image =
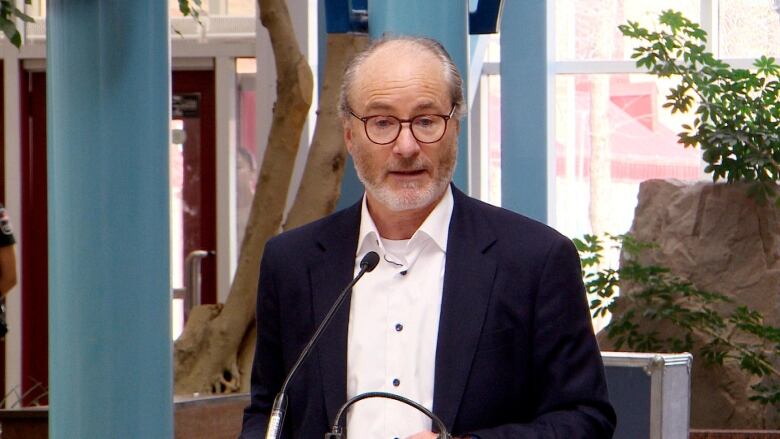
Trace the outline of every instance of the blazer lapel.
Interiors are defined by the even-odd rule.
[[[354,264],[360,221],[360,203],[343,212],[330,223],[324,224],[318,239],[318,243],[323,253],[321,263],[314,265],[311,270],[312,301],[315,325],[319,325],[343,289],[353,277]],[[324,331],[316,349],[328,421],[332,422],[338,410],[346,402],[346,373],[348,321],[351,298],[347,297],[333,318],[328,328]]]
[[[496,271],[496,262],[485,253],[496,240],[489,226],[481,216],[477,205],[453,186],[455,199],[448,240],[442,302],[437,344],[433,410],[449,429],[453,427],[483,325]]]

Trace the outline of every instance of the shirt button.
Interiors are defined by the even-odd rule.
[[[392,383],[394,387],[396,387],[400,386],[400,380],[396,378],[397,379],[394,379]]]
[[[403,325],[399,323],[395,325],[395,329],[398,333],[399,332],[403,330]]]

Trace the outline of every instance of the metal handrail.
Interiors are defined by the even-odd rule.
[[[185,260],[185,280],[184,311],[186,317],[192,308],[201,304],[201,292],[202,288],[201,267],[201,263],[204,258],[214,255],[215,251],[195,250],[188,254]]]

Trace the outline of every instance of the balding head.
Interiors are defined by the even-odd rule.
[[[399,55],[394,58],[396,62],[403,63],[405,59],[412,57],[428,56],[441,65],[442,78],[446,85],[450,100],[454,108],[453,119],[459,119],[466,113],[463,90],[463,80],[457,68],[445,48],[437,41],[429,38],[405,36],[386,36],[374,41],[362,52],[355,57],[346,68],[344,75],[340,93],[338,112],[343,121],[348,119],[355,103],[349,101],[354,95],[355,85],[361,78],[362,68],[368,60],[383,51],[392,51]]]

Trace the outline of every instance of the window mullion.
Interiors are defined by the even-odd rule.
[[[708,34],[708,39],[706,49],[711,52],[717,57],[720,55],[719,50],[719,4],[720,0],[700,0],[700,20],[702,27]]]

